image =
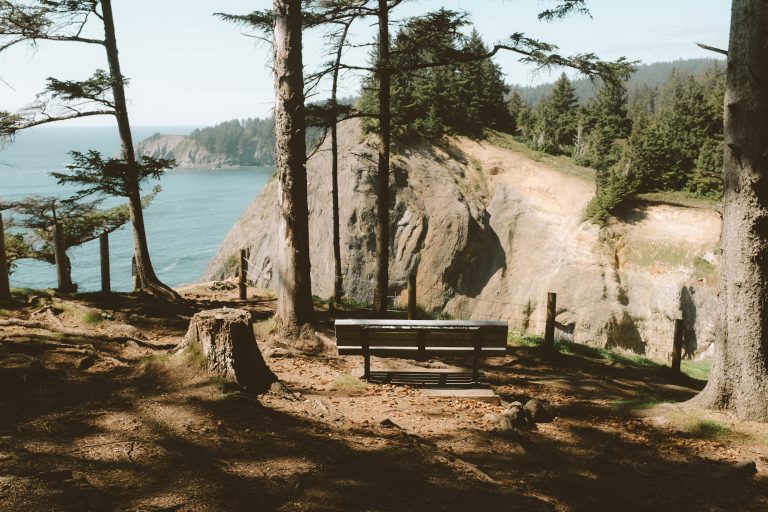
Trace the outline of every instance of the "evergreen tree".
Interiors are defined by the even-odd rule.
[[[0,114],[0,138],[11,137],[18,131],[39,125],[82,117],[108,115],[114,116],[118,129],[121,146],[121,172],[120,195],[127,198],[132,226],[135,259],[142,289],[151,295],[172,300],[181,299],[177,293],[159,280],[153,268],[149,252],[142,207],[140,186],[142,167],[135,155],[125,93],[127,80],[121,72],[111,0],[37,0],[28,2],[1,0],[0,5],[0,53],[22,42],[33,45],[42,40],[101,46],[105,52],[108,71],[97,69],[90,78],[80,81],[63,80],[48,78],[46,88],[31,107],[11,116]],[[84,36],[93,19],[103,30],[103,39],[96,39]],[[165,170],[169,161],[148,162],[143,162],[159,174]],[[104,184],[112,185],[113,176],[103,176]],[[90,182],[80,183],[89,187]]]
[[[513,90],[507,103],[507,106],[509,114],[509,132],[515,134],[519,134],[519,130],[518,119],[523,109],[529,107],[523,101],[522,97],[517,90]]]
[[[537,125],[537,139],[535,143],[539,149],[549,153],[556,154],[570,153],[576,139],[578,124],[577,98],[574,89],[564,72],[557,81],[551,95],[545,99],[540,108]]]
[[[628,116],[627,109],[627,95],[625,86],[621,84],[604,84],[587,107],[582,110],[579,127],[579,139],[583,139],[577,158],[579,164],[591,166],[599,170],[605,170],[617,163],[621,155],[620,150],[616,142],[629,136],[631,128],[631,121]]]

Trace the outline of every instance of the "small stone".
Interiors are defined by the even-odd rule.
[[[505,411],[499,420],[499,426],[500,430],[505,431],[520,429],[532,429],[535,425],[529,413],[523,406],[512,405]]]
[[[497,415],[492,413],[488,413],[481,417],[480,420],[484,422],[495,423],[500,421],[500,417]]]
[[[552,406],[545,402],[534,399],[530,399],[525,405],[524,408],[530,415],[530,416],[535,423],[547,423],[552,421],[556,416],[556,411]]]
[[[77,360],[77,370],[85,370],[91,367],[95,362],[95,357],[91,355],[87,355]]]

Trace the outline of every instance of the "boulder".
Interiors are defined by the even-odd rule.
[[[531,399],[525,404],[524,408],[529,414],[532,420],[536,423],[547,423],[553,421],[557,414],[555,409],[551,405],[546,402],[540,401],[535,399]]]

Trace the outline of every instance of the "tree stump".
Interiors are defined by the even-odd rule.
[[[251,394],[260,394],[268,390],[272,384],[278,381],[277,377],[268,367],[256,342],[250,313],[244,310],[223,308],[201,312],[194,315],[180,348],[193,346],[200,350],[206,361],[206,367],[211,373],[235,382]]]

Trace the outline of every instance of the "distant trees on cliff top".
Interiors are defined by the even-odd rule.
[[[723,106],[725,86],[724,64],[714,61],[696,74],[673,67],[663,82],[657,85],[642,84],[628,89],[623,85],[601,86],[596,88],[590,100],[580,105],[576,88],[563,74],[536,108],[532,108],[519,93],[513,91],[508,103],[515,127],[514,133],[531,148],[552,154],[572,156],[578,164],[595,167],[597,193],[586,214],[595,221],[603,222],[624,203],[638,193],[665,191],[681,191],[701,198],[716,199],[722,198],[723,132]]]

